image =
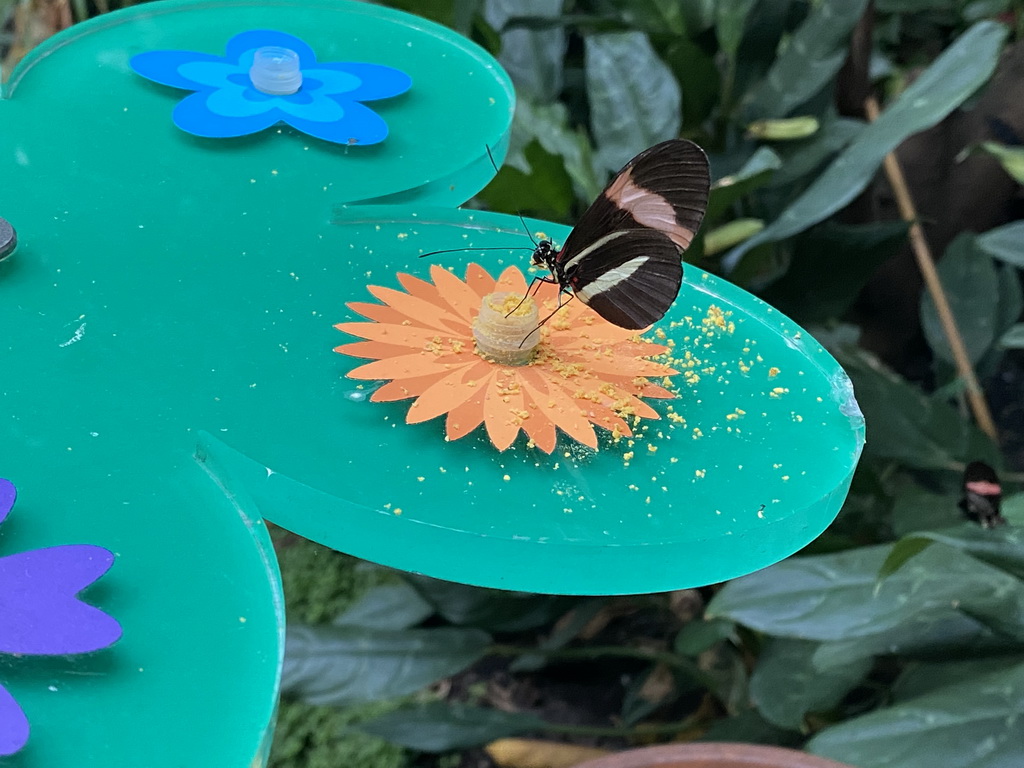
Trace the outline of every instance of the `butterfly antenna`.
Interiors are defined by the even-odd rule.
[[[522,223],[525,230],[528,236],[535,247],[539,245],[529,228],[522,214],[517,209],[517,215]]]
[[[422,258],[444,253],[471,251],[504,250],[504,251],[513,250],[533,250],[533,248],[524,246],[498,246],[496,247],[471,247],[452,249],[442,249],[420,254],[419,258]]]
[[[525,230],[532,243],[536,247],[538,244],[527,224],[521,212],[517,210],[516,214],[522,223]],[[495,161],[491,150],[489,146],[485,144],[485,149],[496,174],[500,171]]]

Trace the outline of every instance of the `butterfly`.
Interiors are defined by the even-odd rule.
[[[673,139],[648,148],[628,162],[581,217],[559,250],[551,240],[543,239],[537,243],[532,257],[533,265],[549,269],[550,277],[535,278],[538,282],[557,283],[562,292],[570,293],[611,323],[627,329],[643,329],[662,318],[677,297],[683,276],[682,253],[691,245],[706,212],[710,187],[710,169],[704,150],[689,140]]]
[[[1000,508],[1002,495],[998,477],[994,469],[984,462],[974,461],[967,465],[964,474],[961,499],[958,505],[966,517],[986,528],[992,528],[1003,524],[1007,521],[1002,517]]]

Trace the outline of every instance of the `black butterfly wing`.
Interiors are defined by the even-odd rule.
[[[566,262],[589,245],[616,230],[649,227],[667,235],[682,251],[688,247],[699,227],[706,211],[710,185],[710,171],[706,155],[698,145],[686,140],[676,139],[660,143],[638,154],[616,175],[602,193],[580,218],[570,234],[557,258],[557,262]]]
[[[647,327],[664,316],[678,294],[682,279],[682,265],[677,244],[667,234],[647,227],[636,229],[619,229],[607,234],[582,250],[562,266],[566,282],[578,298],[611,323],[627,329],[639,329]]]

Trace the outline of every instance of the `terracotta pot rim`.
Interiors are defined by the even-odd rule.
[[[792,749],[770,746],[733,743],[722,743],[708,742],[700,743],[663,745],[617,753],[580,764],[576,768],[852,768],[847,765]]]

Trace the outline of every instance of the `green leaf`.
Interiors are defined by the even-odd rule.
[[[933,768],[937,766],[956,766],[960,768],[1007,768],[1021,764],[1024,727],[1024,663],[939,689],[889,708],[879,710],[827,729],[813,738],[807,745],[809,752],[865,768],[899,766],[903,768]]]
[[[720,48],[729,61],[735,61],[736,55],[745,30],[748,16],[758,0],[719,0],[715,7],[715,29]]]
[[[548,651],[563,648],[576,637],[607,603],[605,599],[583,599],[555,624],[550,634],[538,644],[539,650]],[[514,672],[536,671],[546,664],[548,658],[544,655],[527,653],[515,659],[510,665],[510,670]]]
[[[695,37],[713,26],[715,20],[716,0],[680,0],[679,4],[683,15],[685,29],[690,37]]]
[[[721,619],[708,620],[704,619],[689,621],[680,631],[676,637],[674,646],[677,653],[688,656],[696,656],[709,649],[721,640],[734,638],[736,633],[736,627],[734,622]]]
[[[494,210],[516,211],[550,219],[563,219],[568,216],[574,197],[573,185],[561,158],[548,152],[535,138],[523,149],[522,158],[530,169],[527,174],[510,164],[504,166],[479,196]]]
[[[721,83],[720,73],[712,55],[688,37],[680,36],[670,42],[663,52],[664,60],[669,66],[681,88],[684,97],[682,107],[683,130],[699,131],[704,123],[712,114],[718,102]]]
[[[750,682],[750,692],[752,700],[766,720],[781,727],[796,730],[802,729],[805,717],[808,713],[826,711],[837,705],[870,671],[872,664],[871,659],[860,659],[824,670],[818,669],[812,662],[819,643],[789,638],[771,638],[763,648]]]
[[[875,634],[843,641],[837,641],[820,644],[814,656],[814,664],[823,669],[881,655],[902,655],[910,657],[932,658],[971,654],[1000,653],[1020,646],[1019,642],[1006,638],[981,622],[967,615],[950,611],[921,614],[903,624],[880,631]]]
[[[798,117],[756,120],[747,126],[747,135],[751,138],[770,141],[791,141],[804,139],[815,134],[820,129],[820,122],[817,117],[804,115]]]
[[[762,298],[801,323],[823,322],[842,316],[853,303],[875,269],[895,253],[905,243],[908,227],[904,222],[882,222],[859,225],[849,225],[827,221],[796,238],[789,269],[783,277],[762,294]]]
[[[997,344],[1003,348],[1024,349],[1024,323],[1012,325],[1000,338]]]
[[[566,596],[540,595],[468,586],[412,574],[403,575],[420,593],[448,622],[460,626],[471,626],[496,632],[514,632],[534,629],[549,624],[569,610],[580,599]]]
[[[790,38],[785,49],[773,62],[766,76],[750,95],[746,114],[769,118],[785,116],[816,94],[836,76],[846,57],[851,32],[863,14],[868,0],[826,0],[813,6],[805,20]]]
[[[916,535],[903,538],[895,544],[879,570],[878,579],[882,580],[890,576],[911,559],[925,550],[934,542],[925,537]]]
[[[946,250],[937,266],[938,273],[971,362],[976,364],[990,348],[995,338],[997,318],[998,277],[990,256],[976,244],[975,235],[965,232],[956,237]],[[953,354],[942,328],[934,302],[929,292],[923,291],[921,300],[920,313],[925,337],[936,356],[949,363],[954,363]]]
[[[820,641],[851,641],[887,639],[889,635],[903,638],[911,627],[915,632],[962,613],[1010,636],[1024,641],[1024,582],[947,545],[935,543],[879,584],[876,578],[893,547],[870,547],[829,555],[794,558],[754,574],[728,583],[708,605],[709,616],[728,618],[762,632],[780,636]]]
[[[895,535],[900,536],[924,530],[947,528],[963,519],[957,507],[957,497],[929,492],[917,485],[911,485],[899,490],[895,497],[892,512],[892,527]]]
[[[731,205],[753,190],[768,183],[774,174],[783,164],[778,155],[769,147],[760,147],[747,160],[739,171],[716,180],[711,187],[707,209],[704,220],[704,226],[715,223],[722,218]]]
[[[734,100],[739,99],[764,78],[769,68],[776,58],[788,24],[795,14],[791,13],[792,0],[756,0],[746,17],[740,43],[734,61],[727,58],[726,82],[728,89],[724,89],[722,109],[730,115],[734,112]]]
[[[679,86],[667,65],[657,56],[647,36],[641,32],[593,33],[585,37],[585,63],[586,85],[590,108],[590,123],[598,150],[597,156],[602,167],[615,172],[642,149],[678,135],[681,123],[681,94]]]
[[[699,741],[760,744],[765,745],[795,746],[802,740],[798,733],[789,730],[781,729],[765,720],[756,710],[748,709],[731,717],[715,719]]]
[[[894,683],[891,692],[894,702],[900,702],[915,698],[948,686],[970,681],[993,672],[1004,670],[1019,664],[1024,664],[1024,655],[1018,653],[1000,655],[991,657],[947,662],[918,662],[908,666]]]
[[[491,639],[485,632],[473,629],[445,628],[396,631],[334,626],[309,626],[292,624],[288,629],[282,677],[282,692],[311,704],[341,706],[407,695],[439,680],[462,671],[483,656]]]
[[[682,4],[676,0],[614,0],[614,4],[619,12],[623,21],[628,27],[656,34],[668,34],[674,36],[682,36],[685,32],[685,22]]]
[[[1024,493],[1019,493],[1003,499],[1002,506],[1002,512],[1008,523],[1014,528],[1024,528]]]
[[[742,218],[733,220],[706,233],[703,239],[703,253],[707,256],[713,256],[746,239],[753,236],[764,228],[764,223],[761,219]]]
[[[734,249],[723,264],[731,270],[747,251],[759,244],[780,240],[800,232],[832,215],[851,201],[866,187],[887,154],[892,151],[906,138],[938,123],[986,82],[993,72],[1008,31],[1005,26],[995,22],[985,21],[976,24],[954,41],[881,115],[877,121],[867,126],[840,156],[764,231]]]
[[[393,584],[382,584],[370,589],[351,607],[332,622],[336,626],[360,627],[371,629],[394,630],[404,630],[419,624],[434,613],[433,607],[428,603],[410,586],[405,581]]]
[[[768,185],[772,188],[779,188],[792,184],[813,172],[853,141],[864,128],[865,124],[858,120],[843,118],[824,119],[819,130],[814,136],[803,141],[777,146],[776,149],[782,160],[782,166],[773,176]]]
[[[544,721],[528,713],[514,713],[436,701],[414,708],[401,709],[358,725],[361,730],[407,748],[434,753],[475,747],[494,740],[544,728]]]
[[[972,22],[986,18],[990,18],[1011,9],[1012,0],[975,0],[964,5],[961,14],[965,22]]]
[[[995,311],[995,319],[996,335],[999,337],[997,343],[1005,348],[1006,333],[1011,330],[1016,322],[1021,318],[1021,314],[1024,309],[1024,293],[1015,268],[1007,264],[999,264],[997,271],[998,293]]]
[[[986,437],[947,403],[929,398],[885,367],[875,358],[862,350],[845,348],[831,350],[850,376],[858,403],[865,416],[869,435],[865,449],[867,454],[877,457],[898,460],[909,466],[928,469],[947,469],[955,462],[978,457],[979,453],[984,454],[983,459],[997,460],[998,450]]]
[[[984,151],[996,158],[1000,163],[1005,171],[1019,184],[1024,184],[1024,147],[1010,147],[994,142],[983,142],[978,146]]]
[[[1024,219],[993,229],[977,236],[977,244],[992,257],[1017,267],[1024,268]]]
[[[589,139],[583,130],[569,128],[569,117],[567,109],[563,103],[537,104],[521,97],[517,102],[513,126],[514,135],[535,138],[548,153],[559,156],[578,196],[585,200],[593,200],[603,191],[603,183],[595,171],[592,150]]]
[[[503,29],[512,17],[523,16],[556,19],[562,15],[563,0],[484,0],[483,16],[490,25],[501,32],[501,49],[498,60],[511,76],[518,92],[530,98],[545,102],[554,100],[563,88],[563,64],[567,43],[565,29],[559,26],[544,30],[536,30],[520,28]]]
[[[959,526],[933,531],[925,531],[915,535],[915,539],[940,543],[966,553],[979,560],[1024,580],[1024,529],[1012,526],[1004,526],[994,529],[985,529],[973,523],[965,523]]]

